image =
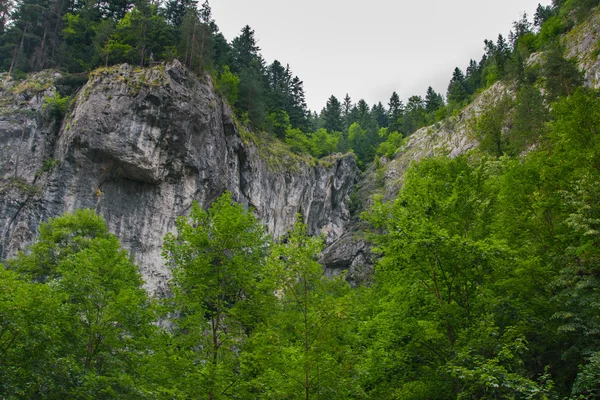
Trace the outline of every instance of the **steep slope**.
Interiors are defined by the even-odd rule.
[[[472,150],[478,146],[473,128],[477,118],[483,111],[501,100],[506,96],[514,96],[514,91],[504,83],[497,82],[485,91],[470,105],[465,108],[459,115],[451,117],[434,125],[422,128],[410,136],[406,145],[400,149],[392,160],[383,159],[380,171],[373,166],[366,172],[364,177],[357,185],[354,196],[358,201],[361,210],[366,210],[372,204],[373,194],[379,194],[389,201],[395,197],[403,182],[404,173],[410,165],[424,158],[438,156],[448,156],[453,158]],[[325,250],[322,260],[329,275],[335,275],[347,269],[350,280],[358,282],[367,280],[371,274],[374,258],[367,240],[360,232],[363,228],[360,221],[356,220],[343,236]]]
[[[596,9],[583,21],[566,34],[563,40],[566,48],[566,58],[577,58],[579,69],[584,72],[586,86],[594,88],[600,88],[600,61],[599,57],[600,53],[600,10]]]
[[[393,199],[402,185],[405,171],[413,163],[427,157],[440,156],[456,157],[477,147],[478,143],[473,129],[478,116],[486,109],[500,101],[506,96],[515,96],[515,88],[504,82],[497,82],[479,96],[457,116],[453,116],[431,126],[421,128],[410,136],[406,145],[400,149],[392,160],[383,159],[380,169],[372,167],[358,184],[353,197],[357,199],[361,210],[365,210],[372,202],[373,193],[381,195],[387,200]],[[584,73],[586,86],[600,89],[600,9],[596,9],[585,20],[578,24],[562,38],[566,58],[576,58],[580,70]],[[362,229],[360,222],[356,221],[336,243],[327,248],[321,261],[328,267],[327,271],[331,276],[348,269],[350,278],[359,281],[366,279],[371,274],[371,268],[365,266],[372,265],[375,259],[363,234],[358,234]],[[533,63],[541,61],[544,53],[535,53],[529,60]]]
[[[96,71],[77,96],[71,111],[57,132],[44,107],[45,97],[55,95],[51,73],[34,77],[35,87],[4,87],[2,113],[0,120],[0,142],[2,149],[0,164],[0,259],[13,255],[33,240],[40,222],[78,208],[93,208],[105,217],[110,228],[132,254],[140,267],[148,289],[154,293],[164,293],[169,272],[160,255],[163,235],[173,230],[176,217],[186,214],[195,199],[205,208],[225,190],[231,191],[235,199],[254,209],[272,236],[279,237],[287,232],[300,212],[312,234],[323,233],[330,244],[340,237],[350,217],[346,201],[357,177],[354,156],[336,156],[319,162],[295,156],[267,140],[239,131],[230,108],[216,93],[210,78],[197,79],[176,61],[168,65],[142,70],[125,65],[115,68]]]
[[[434,125],[420,129],[411,135],[405,147],[399,150],[394,159],[385,164],[384,194],[387,199],[393,198],[397,193],[402,183],[404,173],[411,164],[425,158],[437,156],[446,156],[454,158],[471,150],[478,146],[474,129],[477,118],[484,110],[488,109],[507,96],[514,96],[514,90],[502,82],[496,82],[479,96],[457,116],[450,117]]]

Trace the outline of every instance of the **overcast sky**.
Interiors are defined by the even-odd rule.
[[[411,95],[424,95],[428,85],[444,95],[453,70],[457,66],[464,70],[471,58],[479,61],[483,53],[483,39],[497,39],[498,33],[508,34],[513,22],[526,11],[532,20],[538,3],[549,5],[551,0],[369,0],[365,1],[337,0],[210,0],[214,18],[228,41],[232,40],[246,23],[254,29],[265,60],[270,63],[275,59],[289,64],[293,72],[303,80],[309,109],[320,111],[332,93],[341,100],[348,92],[355,103],[363,97],[370,105],[380,101],[386,105],[392,92],[396,90],[404,101]]]

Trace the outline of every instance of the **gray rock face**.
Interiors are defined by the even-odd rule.
[[[577,59],[580,70],[584,71],[585,85],[594,88],[600,88],[600,61],[599,54],[600,46],[598,41],[600,36],[600,11],[597,7],[589,16],[586,20],[575,26],[563,39],[566,46],[566,53],[565,55],[568,59],[573,57]]]
[[[352,286],[369,281],[373,273],[373,268],[376,258],[371,250],[371,246],[367,240],[360,237],[356,237],[357,233],[352,229],[348,229],[346,233],[336,241],[325,249],[320,261],[325,267],[325,275],[330,277],[337,276],[345,272],[346,278]]]
[[[404,181],[404,174],[411,164],[425,158],[437,156],[446,156],[454,158],[466,153],[478,146],[474,129],[477,118],[485,110],[500,101],[506,96],[514,96],[514,89],[501,82],[497,82],[485,91],[457,116],[449,118],[444,121],[428,127],[421,128],[411,135],[406,145],[390,160],[382,159],[383,175],[378,179],[379,172],[373,166],[365,173],[365,177],[357,184],[356,189],[363,210],[368,209],[372,202],[372,196],[379,193],[387,202],[395,198]],[[373,271],[373,267],[376,257],[372,252],[369,244],[364,237],[358,234],[362,229],[354,223],[338,241],[325,249],[321,260],[326,268],[326,275],[336,275],[345,270],[351,283],[368,281]]]
[[[126,65],[94,73],[85,87],[79,92],[73,109],[58,131],[44,116],[44,96],[54,95],[52,86],[30,98],[28,94],[15,105],[14,88],[6,87],[0,97],[5,104],[0,121],[0,258],[8,258],[33,241],[40,222],[78,208],[92,208],[99,212],[139,265],[149,291],[158,294],[165,293],[169,272],[160,255],[163,235],[174,230],[175,218],[186,214],[194,200],[205,207],[228,189],[237,201],[253,209],[273,237],[280,237],[290,229],[299,212],[313,234],[323,233],[328,244],[334,243],[344,232],[349,216],[346,200],[356,180],[357,172],[353,156],[338,156],[318,162],[275,150],[276,144],[262,143],[238,129],[228,105],[216,94],[210,78],[197,79],[176,61],[170,65],[137,71]]]
[[[484,111],[497,103],[507,96],[515,96],[514,89],[501,82],[496,82],[477,97],[471,104],[464,108],[458,116],[450,117],[443,121],[428,127],[421,128],[411,135],[406,146],[399,151],[394,159],[386,164],[385,177],[385,197],[389,199],[394,198],[402,184],[405,171],[411,164],[423,159],[438,156],[447,156],[451,158],[455,158],[477,147],[478,143],[474,129],[477,119]]]

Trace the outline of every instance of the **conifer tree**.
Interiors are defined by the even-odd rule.
[[[387,128],[389,124],[388,114],[387,111],[381,102],[379,102],[379,103],[373,106],[372,111],[373,116],[375,120],[380,128]]]
[[[425,110],[429,113],[435,113],[436,110],[440,108],[444,105],[441,95],[434,91],[432,87],[428,87],[425,99]]]
[[[342,111],[341,104],[337,98],[332,95],[329,99],[324,110],[324,127],[329,133],[336,132],[341,132],[343,129]]]
[[[167,20],[172,26],[176,27],[180,27],[183,23],[185,14],[187,13],[189,9],[196,9],[197,5],[197,0],[169,0],[165,2],[164,11],[165,16]]]
[[[233,39],[232,44],[232,49],[234,61],[234,65],[231,66],[235,73],[248,68],[253,68],[258,71],[262,71],[265,63],[260,55],[260,48],[257,44],[255,36],[255,31],[250,28],[247,24],[241,31],[240,35]]]
[[[473,95],[481,85],[481,65],[476,62],[475,60],[471,59],[467,68],[465,77],[464,86],[466,91],[468,95]]]
[[[454,71],[453,75],[448,88],[447,98],[448,102],[456,105],[460,105],[468,99],[468,93],[465,87],[465,78],[463,73],[461,69],[457,67]]]
[[[353,104],[351,99],[348,93],[346,93],[342,105],[342,117],[344,121],[344,130],[345,132],[354,121],[350,122],[350,115]]]
[[[391,96],[388,104],[389,122],[389,132],[400,132],[401,121],[400,120],[404,113],[404,107],[402,101],[400,101],[398,94],[394,91]]]

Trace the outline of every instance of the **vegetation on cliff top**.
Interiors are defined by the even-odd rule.
[[[90,3],[69,1],[11,0],[0,7],[0,67],[17,78],[25,72],[53,68],[71,73],[88,72],[100,67],[124,63],[145,66],[178,58],[191,70],[199,74],[210,73],[215,80],[217,89],[234,107],[241,123],[249,129],[268,132],[272,136],[289,143],[293,151],[319,157],[337,152],[353,151],[357,155],[359,166],[365,167],[377,156],[392,156],[401,140],[418,129],[458,112],[482,90],[500,79],[513,79],[530,83],[564,67],[559,61],[554,71],[538,71],[527,66],[529,55],[537,51],[559,47],[558,37],[573,26],[572,19],[583,16],[597,2],[593,0],[556,1],[553,6],[539,7],[532,24],[525,15],[515,23],[508,39],[501,35],[495,40],[484,40],[485,52],[480,61],[471,60],[464,71],[457,67],[453,72],[445,98],[430,87],[425,95],[413,95],[404,103],[395,92],[391,94],[389,103],[369,105],[363,99],[355,103],[348,94],[342,101],[332,95],[320,113],[307,110],[302,80],[293,74],[290,66],[276,60],[268,66],[263,59],[253,30],[247,25],[230,43],[224,38],[213,18],[208,0],[201,5],[192,0],[169,0],[162,2],[151,2],[147,0]]]

